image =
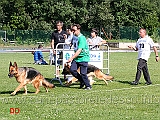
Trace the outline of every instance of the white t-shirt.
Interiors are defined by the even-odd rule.
[[[102,41],[104,40],[100,37],[98,36],[96,36],[96,37],[88,39],[88,43],[91,42],[93,46],[94,45],[97,45]]]
[[[70,44],[72,40],[73,36],[73,32],[72,35],[71,33],[65,41],[66,45],[65,44],[64,49],[70,49]]]
[[[147,34],[144,38],[139,38],[136,44],[136,48],[138,48],[138,59],[140,59],[141,58],[146,60],[147,62],[150,56],[151,50],[150,51],[151,47],[155,46],[154,45],[154,41],[153,43],[152,37],[151,39]]]
[[[103,39],[101,37],[97,36],[96,37],[87,39],[88,45],[89,43],[90,48],[95,47],[92,49],[99,49],[98,45],[96,48],[96,44],[97,46],[101,41],[102,43]],[[91,43],[93,44],[90,44]]]

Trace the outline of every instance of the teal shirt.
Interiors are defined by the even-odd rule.
[[[78,42],[77,46],[78,45],[76,50],[75,48],[75,53],[78,49],[82,49],[81,53],[74,59],[76,62],[89,62],[90,60],[89,51],[89,47],[87,43],[87,41],[84,35],[80,34],[78,37]]]

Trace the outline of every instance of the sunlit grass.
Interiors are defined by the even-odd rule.
[[[139,86],[133,86],[129,84],[135,77],[137,61],[137,53],[110,53],[110,74],[115,78],[113,82],[109,82],[108,86],[105,85],[103,81],[97,81],[93,86],[92,91],[86,91],[82,89],[78,89],[79,85],[76,83],[69,87],[63,87],[56,81],[52,81],[57,87],[53,89],[49,89],[49,93],[46,93],[43,87],[40,88],[41,92],[36,95],[34,94],[35,90],[32,85],[28,85],[28,95],[23,95],[24,90],[19,91],[16,96],[10,96],[10,93],[19,85],[14,78],[8,79],[8,69],[10,61],[14,62],[15,60],[18,64],[18,66],[22,66],[33,67],[40,71],[49,82],[54,76],[54,66],[46,65],[41,65],[43,66],[33,64],[33,55],[30,53],[0,53],[1,64],[0,75],[0,104],[1,108],[0,115],[2,120],[42,120],[46,119],[51,120],[90,120],[88,119],[97,120],[145,120],[159,120],[160,116],[159,110],[160,106],[160,77],[159,73],[160,69],[160,64],[155,62],[154,55],[155,54],[151,54],[151,58],[149,59],[148,64],[150,74],[153,85],[149,86],[145,86],[145,81],[142,74]],[[10,108],[20,108],[20,113],[16,115],[10,115]],[[47,56],[48,52],[43,55]],[[48,59],[46,56],[46,60]]]

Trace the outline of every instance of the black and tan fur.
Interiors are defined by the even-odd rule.
[[[98,68],[93,65],[89,64],[87,68],[87,74],[89,81],[90,79],[90,82],[91,86],[94,82],[95,81],[91,79],[94,77],[100,80],[103,80],[107,86],[108,84],[107,80],[113,80],[114,78],[115,77],[111,76],[105,74]],[[64,63],[64,67],[62,73],[62,74],[67,75],[67,74],[71,74],[70,71],[70,66],[67,62],[65,65]],[[67,86],[77,81],[79,81],[74,77],[72,77],[71,81],[66,83]],[[80,69],[79,67],[77,71],[80,73]]]
[[[13,66],[11,61],[10,63],[9,68],[9,75],[8,73],[9,78],[14,77],[15,77],[18,83],[20,83],[18,87],[16,88],[14,92],[11,93],[11,95],[15,95],[20,89],[24,87],[25,93],[26,95],[27,93],[27,87],[26,85],[30,83],[33,84],[33,85],[36,89],[35,95],[36,94],[40,91],[39,87],[42,86],[44,86],[46,90],[46,92],[48,92],[48,88],[51,88],[56,87],[54,85],[45,80],[45,79],[41,73],[35,69],[31,67],[18,67],[16,62],[14,62]]]

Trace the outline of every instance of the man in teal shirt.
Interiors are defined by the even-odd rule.
[[[88,63],[90,60],[89,51],[89,47],[86,40],[85,36],[82,35],[80,31],[81,26],[78,24],[74,24],[72,30],[73,28],[74,33],[78,38],[77,44],[76,41],[73,41],[73,44],[75,53],[72,57],[68,59],[68,63],[72,61],[70,69],[72,75],[77,78],[80,82],[80,88],[83,88],[85,84],[85,90],[90,90],[91,88],[91,86],[88,79],[87,75],[87,71]],[[77,70],[80,66],[80,75],[77,71]]]

